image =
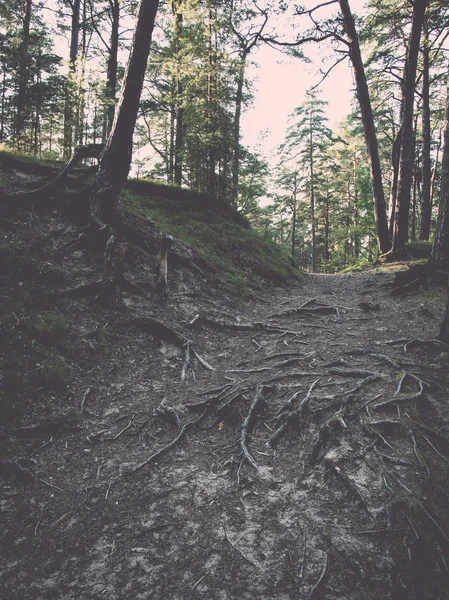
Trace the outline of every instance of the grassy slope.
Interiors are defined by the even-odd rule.
[[[237,290],[241,294],[247,284],[256,284],[262,280],[274,283],[285,283],[288,279],[299,276],[299,272],[290,266],[287,255],[280,247],[260,233],[252,229],[247,221],[233,209],[213,203],[207,196],[174,187],[166,186],[150,182],[130,180],[122,194],[121,209],[137,215],[153,223],[161,230],[191,245],[205,259],[214,265]]]

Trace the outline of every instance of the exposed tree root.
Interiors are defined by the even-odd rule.
[[[445,343],[438,339],[433,339],[425,340],[417,338],[406,342],[404,346],[404,351],[407,352],[410,348],[434,346],[444,347],[445,349],[449,350],[449,345],[445,344]]]
[[[214,370],[214,368],[201,357],[191,345],[191,341],[186,338],[160,321],[148,316],[143,317],[138,317],[130,321],[136,326],[160,340],[170,343],[180,348],[186,348],[186,344],[189,344],[189,349],[201,365],[208,370]]]
[[[292,309],[287,310],[280,313],[273,313],[267,318],[283,317],[288,316],[293,314],[297,315],[312,316],[316,316],[338,314],[338,308],[334,306],[326,306],[322,305],[324,306],[303,307]]]
[[[157,414],[163,419],[170,424],[174,425],[179,429],[181,426],[181,422],[178,414],[174,408],[169,406],[165,405],[163,400],[159,405],[156,410],[156,414]]]
[[[35,480],[35,474],[33,470],[36,465],[36,461],[29,459],[20,459],[16,460],[0,460],[0,477],[4,480],[8,480],[15,478],[22,483],[33,483]]]
[[[328,563],[329,561],[328,556],[326,553],[325,561],[320,575],[318,579],[311,589],[310,594],[309,592],[308,600],[315,600],[317,597],[317,595],[319,588],[324,580],[326,576],[328,568]]]
[[[207,407],[206,410],[196,419],[184,424],[176,437],[169,443],[165,446],[160,449],[145,460],[139,463],[129,470],[129,473],[132,474],[140,470],[146,466],[150,464],[155,462],[156,460],[164,455],[181,441],[185,438],[186,434],[198,424],[201,422],[207,412]]]
[[[365,378],[372,377],[380,377],[380,376],[372,372],[364,370],[345,369],[341,368],[333,368],[329,370],[330,374],[338,375],[342,377],[361,377]]]
[[[257,387],[256,393],[250,406],[248,414],[242,424],[240,445],[245,459],[252,466],[257,469],[258,465],[248,450],[248,438],[250,427],[251,429],[258,410],[262,407],[266,405],[266,400],[263,394],[267,391],[272,391],[271,387],[265,385],[261,385]]]
[[[298,392],[292,396],[288,402],[280,409],[282,412],[275,426],[277,428],[270,439],[270,445],[273,447],[286,430],[289,425],[295,426],[299,429],[301,425],[303,414],[311,395],[311,394],[319,379],[316,379],[311,385],[306,395],[302,400],[296,410],[291,411],[287,410],[291,407],[294,400],[300,392]]]
[[[338,411],[322,425],[318,433],[318,435],[313,445],[310,456],[310,462],[313,466],[318,460],[322,450],[329,440],[333,440],[336,434],[336,432],[347,427],[347,426],[344,420],[345,413],[342,411]]]
[[[401,378],[395,393],[394,398],[374,405],[373,406],[375,410],[400,402],[402,403],[416,400],[424,396],[424,386],[427,385],[425,382],[418,377],[412,374],[405,372]],[[402,388],[407,377],[413,379],[417,383],[419,388],[417,392],[414,394],[402,396],[399,396],[402,390]]]
[[[324,461],[325,466],[341,479],[349,490],[352,496],[360,505],[367,513],[367,514],[371,516],[368,506],[367,502],[363,495],[356,485],[332,459],[326,458]]]
[[[58,185],[72,172],[77,164],[82,160],[88,158],[94,158],[98,159],[104,147],[103,144],[87,144],[89,145],[75,147],[74,151],[71,157],[54,178],[42,186],[34,190],[26,192],[21,192],[2,198],[3,202],[22,200],[28,200],[51,197],[51,194],[58,189]]]
[[[245,323],[238,323],[221,320],[212,319],[207,317],[196,315],[193,320],[189,322],[189,327],[195,327],[200,324],[203,324],[210,327],[221,330],[226,330],[246,332],[251,331],[263,331],[267,333],[280,334],[286,335],[289,334],[296,336],[302,335],[302,332],[298,331],[292,331],[280,325],[261,323],[263,322]],[[302,327],[312,327],[309,325],[301,324]],[[304,344],[306,342],[299,342]]]

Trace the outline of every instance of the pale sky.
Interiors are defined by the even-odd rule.
[[[270,163],[275,162],[275,148],[284,141],[288,122],[288,115],[305,100],[307,90],[319,82],[321,78],[320,69],[327,71],[339,55],[333,55],[328,42],[320,44],[309,44],[304,47],[305,54],[313,61],[310,65],[299,59],[294,59],[283,55],[278,51],[265,45],[261,47],[250,57],[255,64],[248,67],[247,74],[254,87],[254,100],[251,107],[244,112],[242,119],[242,143],[250,147],[257,147],[261,133],[266,132],[263,145],[266,156]],[[354,84],[349,60],[343,60],[320,86],[323,91],[321,98],[329,103],[327,114],[329,121],[328,125],[332,128],[340,122],[350,113]],[[351,0],[351,9],[361,14],[365,0]],[[315,6],[319,1],[306,0],[302,3],[308,8]],[[332,6],[333,12],[337,8]]]

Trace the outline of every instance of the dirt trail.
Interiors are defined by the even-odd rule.
[[[444,305],[444,293],[433,290],[399,298],[390,298],[391,274],[371,272],[343,275],[316,275],[286,291],[266,290],[266,295],[241,307],[217,288],[196,287],[186,274],[177,273],[168,305],[153,311],[144,297],[124,297],[125,310],[113,316],[84,300],[61,304],[67,314],[79,314],[77,335],[87,343],[74,385],[61,407],[84,409],[73,430],[16,441],[16,453],[36,460],[37,482],[27,485],[14,480],[1,482],[1,597],[13,599],[218,599],[427,599],[447,598],[449,551],[447,469],[449,460],[448,357],[439,347],[404,346],[408,340],[431,337],[438,328]],[[204,368],[192,355],[191,366],[185,362],[185,350],[156,339],[132,323],[134,319],[151,313],[190,338],[194,350],[215,370]],[[91,359],[88,333],[106,323],[114,353],[100,362]],[[186,325],[200,314],[191,329]],[[242,440],[249,455],[244,460]]]

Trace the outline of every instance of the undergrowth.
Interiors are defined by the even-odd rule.
[[[300,278],[300,272],[289,265],[287,253],[272,241],[258,232],[251,229],[246,219],[229,207],[213,204],[206,196],[168,186],[170,197],[161,196],[164,186],[147,183],[147,192],[145,193],[145,182],[140,182],[138,187],[131,182],[131,186],[127,186],[122,195],[122,208],[154,224],[165,233],[169,233],[194,247],[197,253],[222,272],[224,277],[240,297],[247,297],[249,286],[261,284],[261,280],[273,283],[284,283],[292,277]]]

